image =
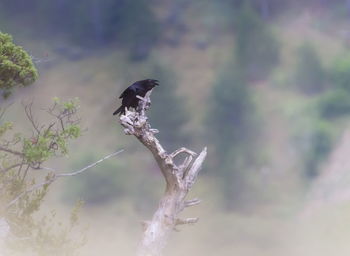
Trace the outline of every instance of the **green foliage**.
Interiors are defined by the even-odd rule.
[[[160,133],[156,135],[160,140],[162,144],[166,145],[167,150],[173,150],[179,147],[189,143],[188,138],[184,130],[184,126],[188,120],[188,115],[184,107],[183,99],[178,96],[177,91],[178,86],[176,80],[175,74],[168,69],[156,64],[151,72],[153,77],[157,78],[160,82],[160,86],[155,89],[152,93],[152,100],[153,104],[149,114],[151,122],[155,128],[159,129]]]
[[[331,81],[331,87],[320,96],[317,102],[317,108],[321,117],[327,119],[340,117],[346,115],[350,113],[350,55],[345,53],[342,57],[338,57],[335,61],[331,67],[329,72]],[[314,76],[322,77],[323,76],[319,73]],[[303,69],[307,69],[306,65]]]
[[[320,166],[326,159],[328,155],[331,151],[333,147],[334,141],[334,135],[333,128],[331,124],[325,121],[321,120],[315,120],[309,128],[302,131],[295,139],[299,143],[299,147],[304,162],[304,166],[305,174],[308,178],[313,178],[318,175]]]
[[[99,165],[98,171],[93,169],[89,172],[85,173],[78,178],[74,179],[74,178],[67,180],[66,187],[64,196],[67,201],[73,198],[81,198],[87,205],[95,205],[104,204],[112,200],[119,198],[124,195],[125,191],[128,191],[128,185],[127,178],[125,174],[125,167],[115,162],[104,162]],[[84,155],[72,164],[73,169],[77,170],[92,163],[97,158],[94,154],[90,153]]]
[[[32,83],[37,79],[38,75],[37,71],[34,66],[30,57],[21,47],[14,44],[11,36],[0,32],[0,89],[2,92],[4,97],[8,96],[12,89],[17,86],[24,86],[28,85]]]
[[[68,150],[67,145],[68,141],[77,138],[80,134],[79,118],[75,117],[78,105],[76,100],[61,101],[55,98],[53,105],[47,111],[50,115],[55,117],[55,121],[47,124],[37,124],[32,113],[32,104],[26,105],[25,110],[28,118],[33,127],[32,135],[28,136],[14,131],[15,125],[6,121],[0,125],[0,218],[5,218],[10,225],[12,238],[5,245],[11,256],[13,252],[21,253],[25,252],[30,255],[64,255],[69,256],[74,255],[79,245],[70,240],[70,232],[77,223],[77,209],[72,213],[71,222],[66,228],[59,224],[57,228],[53,228],[54,222],[54,215],[49,218],[45,217],[38,217],[39,210],[51,184],[54,180],[55,173],[42,169],[41,165],[53,157],[67,154]],[[31,175],[33,170],[41,170],[38,175]]]
[[[79,137],[81,133],[81,130],[79,126],[73,122],[68,121],[65,127],[61,126],[61,129],[57,129],[53,130],[53,125],[51,125],[43,132],[38,133],[36,137],[30,138],[23,138],[23,153],[25,157],[27,162],[34,164],[43,162],[47,160],[51,157],[55,155],[60,154],[64,155],[68,153],[67,144],[68,139],[75,139]],[[52,111],[55,109],[58,109],[58,114],[51,113],[58,118],[60,122],[64,120],[64,116],[69,115],[73,115],[77,109],[78,105],[77,99],[64,102],[54,99],[55,102]]]
[[[160,26],[148,0],[125,1],[125,0],[120,3],[114,3],[113,7],[108,12],[112,14],[109,20],[109,27],[114,29],[110,33],[121,43],[125,46],[128,46],[130,50],[130,57],[134,60],[144,59],[157,41],[157,39],[160,35]],[[114,10],[118,10],[117,14]]]
[[[258,138],[258,132],[256,120],[255,106],[251,98],[247,82],[243,78],[234,65],[227,68],[225,72],[221,73],[214,85],[210,102],[212,102],[206,124],[208,134],[215,148],[215,161],[212,161],[215,165],[211,167],[216,169],[222,183],[222,191],[225,201],[225,205],[231,208],[233,204],[238,208],[240,202],[245,201],[241,198],[248,190],[252,189],[249,184],[249,172],[246,171],[253,165],[256,152],[252,149]]]
[[[310,104],[306,104],[312,113],[306,111],[302,114],[308,117],[307,125],[296,132],[296,140],[299,151],[304,164],[305,175],[310,178],[317,176],[321,164],[326,160],[334,145],[336,122],[336,118],[344,117],[350,113],[350,59],[348,54],[344,54],[337,58],[328,71],[324,69],[313,47],[310,44],[306,43],[299,48],[297,65],[295,75],[295,79],[299,87],[304,93],[309,94],[319,93]],[[329,86],[325,86],[327,82],[331,82]]]
[[[232,12],[231,13],[238,9],[248,2],[250,3],[252,8],[263,18],[267,19],[269,18],[273,18],[277,16],[282,15],[286,12],[284,11],[290,11],[291,3],[295,3],[299,1],[299,0],[288,1],[272,0],[263,1],[261,0],[220,0],[215,2],[220,3],[224,3],[226,8],[230,10]]]
[[[320,97],[320,98],[318,102],[318,106],[317,106],[321,117],[324,118],[330,119],[331,118],[341,117],[342,116],[350,113],[350,92],[343,89],[334,89],[336,90],[331,90]]]
[[[336,59],[335,63],[332,65],[330,73],[331,73],[331,78],[333,86],[337,88],[341,88],[345,90],[350,92],[350,54],[348,53],[347,53]]]
[[[243,75],[243,79],[247,81],[264,79],[269,75],[271,71],[279,62],[279,53],[280,45],[276,38],[268,26],[265,24],[247,1],[242,6],[236,18],[235,27],[235,34],[236,38],[235,45],[235,55],[236,61]]]
[[[210,109],[207,123],[210,128],[212,139],[215,142],[219,155],[224,155],[229,152],[231,147],[239,149],[246,146],[254,133],[252,126],[254,118],[254,105],[252,101],[247,83],[243,79],[240,73],[239,74],[233,66],[231,70],[227,70],[221,74],[213,88],[211,101],[213,103]]]
[[[319,173],[320,168],[325,161],[332,150],[336,141],[338,124],[337,119],[350,113],[350,106],[349,102],[350,96],[348,92],[340,88],[341,89],[328,90],[315,98],[313,101],[308,100],[303,108],[302,115],[300,120],[294,120],[296,125],[298,126],[293,137],[293,141],[294,142],[302,160],[304,175],[309,179],[315,178]]]
[[[333,141],[331,137],[331,135],[328,129],[325,129],[321,127],[320,129],[315,130],[313,134],[310,137],[310,144],[311,146],[309,155],[306,155],[306,166],[307,174],[312,177],[318,174],[318,170],[317,165],[322,161],[324,161],[333,147]]]
[[[303,92],[307,94],[312,94],[321,92],[324,89],[327,77],[326,72],[323,67],[321,61],[318,56],[313,46],[309,43],[305,43],[297,50],[297,60],[295,74],[294,73],[296,83],[298,88]]]
[[[68,226],[63,225],[61,222],[57,222],[56,213],[53,211],[49,214],[42,217],[34,219],[30,218],[25,219],[25,225],[19,229],[22,233],[16,233],[15,228],[14,235],[21,238],[8,241],[7,248],[8,255],[30,255],[45,256],[49,255],[58,256],[73,256],[78,255],[77,252],[78,248],[85,242],[83,237],[79,242],[75,241],[73,242],[70,237],[75,228],[78,224],[77,213],[78,215],[82,204],[78,202],[76,207],[72,211],[71,216],[75,216],[70,222]],[[24,218],[19,221],[23,222]]]
[[[20,19],[24,16],[34,21],[39,28],[47,34],[59,35],[65,37],[80,46],[87,47],[105,46],[107,44],[114,43],[128,50],[132,59],[136,60],[146,58],[159,37],[160,29],[159,23],[150,2],[146,0],[135,0],[131,1],[125,0],[92,0],[58,1],[32,0],[30,5],[25,6],[28,8],[15,8],[17,6],[23,7],[23,2],[19,0],[12,0],[11,2],[1,6],[3,12],[17,13],[21,15]],[[12,11],[14,7],[17,11]],[[64,12],[64,18],[61,17]]]
[[[5,133],[13,128],[13,123],[9,122],[6,122],[0,125],[0,137],[4,135]]]

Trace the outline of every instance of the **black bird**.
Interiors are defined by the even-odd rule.
[[[143,97],[145,96],[148,91],[159,85],[159,81],[157,80],[151,79],[147,79],[145,80],[137,81],[131,85],[126,89],[122,93],[119,98],[122,98],[122,105],[112,114],[115,115],[119,113],[121,114],[125,114],[125,108],[129,108],[131,107],[136,109],[138,105],[140,99],[136,97],[137,95]]]

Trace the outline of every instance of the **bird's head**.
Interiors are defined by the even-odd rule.
[[[151,89],[155,87],[155,86],[159,86],[159,81],[154,79],[147,79],[146,86]]]

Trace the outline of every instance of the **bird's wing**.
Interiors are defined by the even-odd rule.
[[[129,89],[131,90],[126,90],[123,94],[122,105],[127,106],[125,107],[130,107],[133,103],[134,99],[135,100],[137,93],[136,95],[136,90],[133,90]]]
[[[136,88],[135,88],[131,86],[128,87],[128,88],[123,91],[119,98],[122,98],[134,95],[136,92]]]
[[[144,90],[144,88],[136,88],[136,92],[135,90],[136,95],[138,95],[142,94],[142,93]]]

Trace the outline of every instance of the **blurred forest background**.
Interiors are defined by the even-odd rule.
[[[0,30],[13,35],[15,41],[30,53],[39,71],[39,79],[35,84],[15,92],[1,104],[4,106],[14,102],[3,118],[28,127],[20,101],[33,100],[38,111],[55,97],[80,99],[82,123],[86,130],[81,138],[72,145],[69,157],[51,163],[57,170],[74,170],[84,166],[119,148],[125,148],[124,153],[79,176],[56,182],[42,208],[56,209],[62,219],[79,198],[86,202],[80,219],[83,226],[88,224],[87,241],[81,250],[81,255],[133,255],[141,234],[140,220],[150,218],[164,189],[162,178],[152,157],[134,138],[124,135],[116,117],[111,114],[120,104],[116,97],[134,81],[149,78],[159,79],[161,85],[153,93],[150,117],[154,127],[160,130],[159,138],[169,151],[183,145],[197,151],[205,145],[209,148],[208,159],[192,194],[203,199],[203,204],[185,212],[186,216],[199,216],[200,222],[173,235],[166,255],[239,255],[244,256],[267,255],[349,255],[350,215],[350,82],[350,0],[218,0],[214,1],[204,0],[74,0],[0,0]]]

